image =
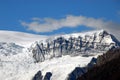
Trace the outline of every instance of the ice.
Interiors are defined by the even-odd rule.
[[[94,53],[94,55],[90,56],[81,56],[83,55],[73,56],[73,57],[69,55],[62,55],[61,57],[57,57],[49,58],[42,62],[35,63],[35,59],[33,58],[33,54],[30,50],[31,46],[33,49],[36,45],[36,43],[38,43],[40,44],[41,42],[47,45],[46,42],[51,42],[61,36],[62,36],[66,39],[68,39],[70,37],[79,37],[77,36],[85,37],[86,35],[86,39],[83,39],[83,40],[92,42],[95,35],[96,36],[100,36],[93,42],[100,42],[101,40],[101,43],[108,43],[109,46],[112,43],[116,43],[109,34],[108,36],[106,35],[103,39],[100,35],[105,30],[94,31],[81,33],[65,34],[66,35],[49,36],[37,35],[20,32],[10,31],[2,31],[1,29],[0,34],[1,37],[0,42],[0,80],[31,80],[33,77],[39,70],[42,71],[43,77],[46,73],[47,72],[51,72],[52,74],[51,80],[64,80],[67,78],[68,74],[72,72],[75,68],[76,67],[83,67],[87,65],[91,60],[92,58],[102,54],[103,53]],[[90,40],[89,38],[88,40],[87,36],[91,36]],[[107,34],[106,32],[105,34]],[[31,45],[32,43],[32,47]]]

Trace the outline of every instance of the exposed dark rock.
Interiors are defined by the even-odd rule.
[[[69,77],[65,80],[76,80],[79,76],[84,74],[86,72],[86,68],[82,67],[84,68],[78,67],[77,67],[67,76]]]
[[[50,80],[50,79],[52,75],[52,73],[51,72],[47,72],[43,80]]]
[[[90,62],[89,62],[87,66],[83,67],[76,67],[68,76],[67,80],[76,80],[76,79],[84,74],[89,70],[87,69],[90,69],[96,64],[97,60],[97,59],[93,57]]]
[[[116,48],[118,49],[113,49],[109,51],[105,54],[97,58],[99,59],[97,63],[93,68],[88,70],[87,73],[86,73],[81,76],[78,76],[80,77],[76,80],[120,80],[120,48]]]
[[[97,65],[101,65],[106,63],[106,62],[110,61],[115,58],[119,57],[120,53],[120,48],[114,48],[108,51],[102,55],[98,56],[97,61]]]
[[[42,80],[43,77],[41,71],[38,71],[35,75],[32,80]]]
[[[93,57],[90,62],[91,63],[88,63],[87,67],[90,68],[91,68],[97,63],[97,59]]]
[[[50,72],[46,72],[46,76],[45,74],[44,79],[41,71],[38,71],[35,75],[32,80],[50,80],[50,79],[52,75],[52,73]]]

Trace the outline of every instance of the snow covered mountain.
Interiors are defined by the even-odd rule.
[[[0,43],[0,80],[32,80],[35,74],[39,71],[40,71],[42,75],[42,79],[46,79],[46,77],[48,73],[51,75],[50,78],[52,80],[65,80],[68,76],[75,68],[76,67],[83,67],[87,65],[91,60],[93,57],[97,57],[97,55],[101,55],[99,54],[105,52],[108,50],[113,47],[118,47],[119,45],[119,41],[113,36],[107,32],[103,30],[98,30],[100,31],[95,31],[80,33],[69,34],[63,35],[53,36],[49,36],[35,35],[26,33],[10,31],[0,31],[0,38],[1,36]]]
[[[14,43],[12,43],[0,42],[0,55],[6,56],[13,55],[18,54],[16,53],[21,53],[23,48],[22,46],[17,45]]]
[[[14,43],[15,43],[21,46],[25,47],[29,47],[33,42],[46,39],[47,37],[48,36],[36,35],[27,33],[12,31],[8,31],[0,30],[0,38],[1,36],[0,42]]]
[[[113,47],[115,47],[119,46],[119,43],[115,37],[107,32],[103,30],[99,30],[101,31],[96,31],[83,33],[79,33],[64,35],[57,36],[51,37],[43,41],[44,40],[37,42],[36,42],[31,46],[30,50],[32,51],[33,55],[33,56],[37,62],[41,62],[47,59],[50,59],[54,57],[60,57],[64,55],[76,56],[81,54],[84,55],[88,54],[88,56],[91,52],[92,54],[95,53],[103,53],[107,51]]]

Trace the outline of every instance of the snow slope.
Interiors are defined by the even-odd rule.
[[[1,36],[0,42],[3,42],[12,43],[10,42],[18,44],[25,47],[27,46],[28,48],[31,44],[32,43],[36,41],[43,40],[47,38],[47,36],[37,35],[27,33],[12,31],[8,31],[0,30],[0,38]]]
[[[87,57],[77,56],[72,57],[68,55],[60,57],[55,57],[51,59],[48,59],[43,62],[34,63],[35,61],[33,57],[33,53],[29,52],[28,48],[29,48],[32,43],[33,45],[35,41],[40,41],[42,40],[43,42],[48,39],[54,39],[58,36],[49,36],[51,37],[46,36],[42,36],[19,32],[7,31],[0,31],[0,38],[1,36],[0,43],[1,41],[0,46],[0,80],[31,80],[34,76],[39,70],[42,71],[43,77],[46,73],[47,72],[51,72],[52,74],[51,80],[65,80],[70,72],[74,70],[74,68],[78,66],[82,67],[88,64],[92,58],[94,56],[101,55],[99,54]],[[82,34],[83,37],[85,35],[83,34],[88,34],[88,33],[93,34],[93,32],[87,32],[87,33],[83,33],[64,35],[64,37],[71,36],[77,36]],[[110,42],[112,40],[106,40]],[[96,32],[100,32],[102,31],[98,31]],[[6,55],[3,55],[4,54]]]
[[[51,72],[52,74],[51,80],[65,80],[70,72],[73,70],[74,70],[75,67],[80,66],[82,67],[83,66],[87,65],[89,61],[90,61],[92,57],[87,57],[75,56],[77,57],[64,56],[60,58],[54,58],[50,60],[47,60],[41,63],[34,63],[31,61],[33,60],[29,58],[31,57],[24,57],[28,55],[26,54],[24,54],[24,56],[21,54],[20,54],[12,57],[4,58],[5,60],[0,61],[0,80],[31,80],[36,73],[37,72],[40,70],[42,71],[43,77],[46,73],[47,72]],[[18,58],[21,60],[16,59]],[[26,59],[28,60],[25,60]]]

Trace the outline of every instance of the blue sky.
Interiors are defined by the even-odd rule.
[[[79,32],[89,30],[98,29],[102,29],[102,28],[112,32],[116,32],[117,29],[117,34],[120,30],[120,6],[120,1],[118,0],[0,0],[0,30],[8,30],[25,32],[37,34],[48,35],[57,34],[68,33]]]

